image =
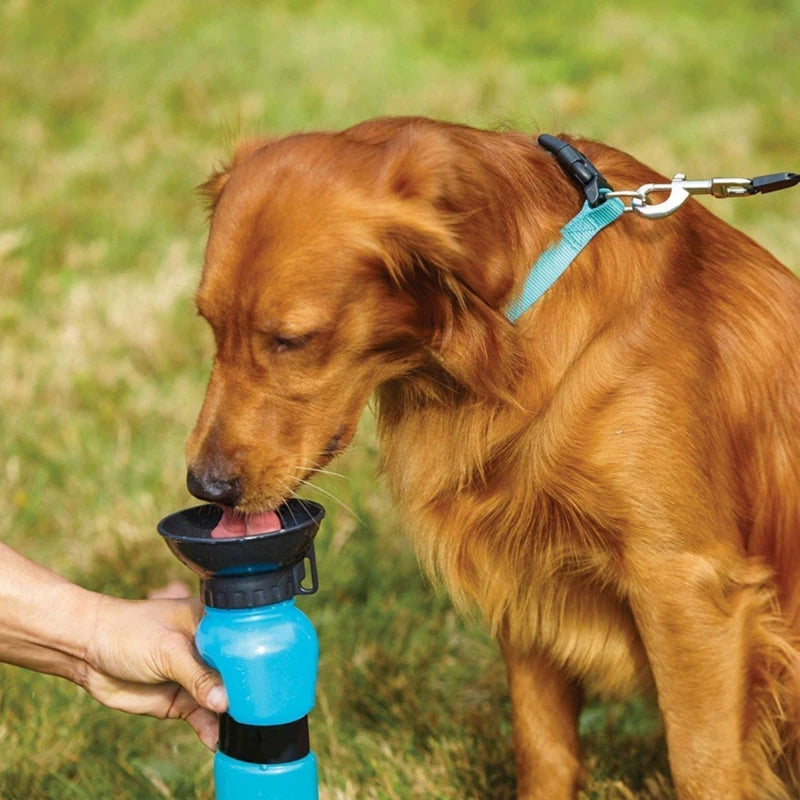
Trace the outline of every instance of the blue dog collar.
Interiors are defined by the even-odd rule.
[[[524,284],[521,295],[509,305],[506,311],[507,318],[513,323],[533,305],[556,281],[598,232],[619,218],[624,211],[624,204],[617,198],[609,198],[592,208],[587,200],[580,212],[561,229],[561,240],[545,250],[533,265]]]
[[[521,295],[511,303],[506,312],[507,318],[513,323],[539,299],[556,281],[598,232],[621,216],[625,208],[619,199],[606,197],[612,188],[595,166],[579,151],[566,142],[548,134],[541,134],[537,140],[538,144],[553,155],[562,169],[581,190],[586,199],[584,206],[561,230],[561,239],[544,251],[533,265],[524,285]]]

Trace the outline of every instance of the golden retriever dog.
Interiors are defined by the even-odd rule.
[[[656,222],[628,213],[598,234],[550,290],[512,325],[505,315],[534,262],[584,204],[580,192],[553,157],[525,133],[487,131],[420,118],[372,120],[343,131],[245,142],[203,188],[213,209],[197,308],[215,332],[216,354],[205,401],[187,447],[191,491],[257,524],[349,443],[368,398],[376,396],[383,467],[423,564],[461,606],[477,604],[498,639],[508,668],[520,799],[558,800],[575,797],[581,776],[577,722],[584,692],[616,697],[654,688],[663,717],[672,773],[680,800],[796,799],[800,721],[800,281],[759,245],[691,200],[673,216]],[[595,142],[568,137],[618,190],[665,179],[622,152]]]

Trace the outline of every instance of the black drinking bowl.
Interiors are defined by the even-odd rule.
[[[210,504],[193,507],[168,515],[158,523],[158,530],[175,556],[201,577],[248,575],[282,569],[303,560],[325,514],[324,508],[319,503],[292,498],[275,510],[282,523],[282,530],[244,537],[212,539],[210,534],[221,518],[223,509]]]

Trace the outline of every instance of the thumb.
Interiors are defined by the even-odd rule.
[[[171,673],[169,677],[183,686],[191,695],[200,706],[218,713],[224,713],[228,708],[227,694],[220,675],[197,658],[192,648],[189,644],[183,652],[176,656]]]

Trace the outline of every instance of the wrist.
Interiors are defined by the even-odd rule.
[[[26,558],[0,542],[0,661],[64,677],[84,686],[88,667],[87,658],[96,625],[100,595],[75,585],[48,569]]]
[[[10,554],[4,570],[0,569],[0,578],[4,579],[0,587],[0,661],[60,676],[81,683],[88,639],[87,622],[92,618],[93,594],[6,550],[4,554]]]
[[[64,580],[50,586],[41,599],[46,609],[35,624],[33,633],[37,637],[39,646],[50,651],[52,668],[42,670],[68,679],[84,687],[88,679],[87,672],[91,667],[89,655],[96,628],[100,595]]]
[[[102,599],[103,595],[71,583],[67,583],[56,593],[60,595],[64,611],[63,615],[64,624],[61,632],[52,638],[56,647],[77,662],[80,673],[77,677],[70,675],[65,676],[77,683],[84,685],[83,672],[93,666],[91,660],[92,644],[96,637]]]

